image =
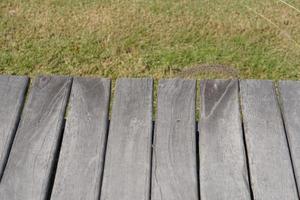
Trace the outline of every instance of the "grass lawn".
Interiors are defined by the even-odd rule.
[[[124,0],[120,1],[98,0],[1,0],[0,5],[0,74],[13,74],[34,76],[38,74],[52,74],[98,76],[110,77],[114,80],[118,77],[139,77],[150,76],[156,78],[183,76],[189,78],[228,78],[235,76],[242,78],[271,79],[300,79],[300,0],[294,0],[255,0],[251,1],[241,0],[141,0]],[[221,65],[229,65],[232,67],[209,67],[216,64]],[[191,66],[195,70],[188,70]]]

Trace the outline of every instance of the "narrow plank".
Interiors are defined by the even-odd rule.
[[[115,96],[112,109],[112,114],[110,128],[108,138],[105,164],[103,181],[101,195],[101,200],[114,200],[118,199],[127,200],[149,200],[150,178],[150,171],[152,128],[152,93],[153,81],[150,79],[118,79],[116,85]]]
[[[0,78],[0,181],[4,170],[5,164],[7,160],[11,146],[17,127],[25,98],[26,91],[29,81],[28,77],[22,76],[10,76],[2,75]]]
[[[68,112],[61,150],[53,189],[51,199],[56,200],[63,200],[68,199],[77,200],[98,200],[99,198],[101,176],[103,167],[104,155],[106,140],[107,127],[110,90],[110,81],[107,79],[81,78],[74,78],[72,88],[69,106],[70,108]]]
[[[165,199],[180,200],[185,199],[194,200],[198,200],[197,168],[196,159],[196,138],[195,113],[196,81],[188,80],[172,79],[174,80],[162,80],[159,82],[157,119],[155,125],[155,129],[153,149],[151,200],[161,200]]]
[[[294,200],[298,199],[297,193],[290,156],[279,107],[276,97],[274,86],[272,81],[243,80],[240,84],[241,99],[245,134],[251,178],[251,182],[253,191],[254,199],[275,200],[280,200],[285,199]]]
[[[300,81],[279,81],[279,89],[280,97],[282,108],[282,112],[286,130],[286,132],[290,149],[292,159],[294,167],[294,171],[299,191],[300,191],[300,157],[299,159],[300,151],[300,133],[299,135],[300,125],[299,123],[300,119]]]
[[[199,122],[199,145],[200,167],[200,182],[201,200],[217,200],[222,199],[241,200],[239,199],[247,200],[251,199],[245,150],[244,144],[239,104],[238,89],[238,80],[204,80],[200,82],[201,104],[201,118]]]
[[[15,200],[45,200],[49,185],[49,180],[53,166],[53,159],[58,146],[58,142],[61,132],[65,110],[71,83],[71,79],[63,77],[38,77],[35,81],[27,102],[24,109],[7,164],[0,186],[0,199]]]

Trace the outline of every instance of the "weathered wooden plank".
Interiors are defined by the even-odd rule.
[[[289,151],[279,108],[273,83],[272,81],[243,80],[240,84],[241,99],[244,125],[245,134],[251,179],[251,183],[253,191],[254,199],[275,200],[289,199],[290,200],[298,199],[297,193]]]
[[[251,200],[249,182],[248,177],[247,164],[245,151],[239,105],[238,90],[238,80],[205,80],[200,82],[201,104],[201,117],[199,123],[199,145],[200,167],[200,190],[202,200],[217,200],[222,199],[241,200]]]
[[[2,75],[4,76],[0,76],[0,181],[2,176],[11,146],[18,124],[25,97],[26,90],[29,82],[29,80],[27,77],[15,76],[8,76]]]
[[[163,80],[159,82],[157,117],[155,125],[152,166],[152,179],[151,200],[158,200],[169,199],[176,200],[188,199],[191,200],[198,200],[197,168],[196,159],[196,138],[195,113],[196,81],[188,80],[172,79],[174,80]]]
[[[103,181],[101,193],[101,200],[114,200],[118,199],[127,200],[149,200],[150,178],[150,171],[152,128],[152,93],[153,81],[150,79],[118,79],[116,85],[116,89],[114,101],[112,109],[112,115],[108,138],[105,164]]]
[[[283,117],[284,121],[289,145],[292,159],[294,168],[294,170],[299,192],[300,190],[300,157],[299,159],[300,151],[300,133],[299,135],[300,127],[300,81],[279,81],[279,90]]]
[[[20,123],[15,137],[7,164],[0,186],[0,199],[15,200],[45,200],[49,185],[49,180],[53,166],[54,155],[58,147],[58,143],[61,132],[65,110],[71,83],[71,79],[63,77],[38,77],[35,81],[22,115]]]
[[[81,78],[74,78],[72,88],[69,106],[70,107],[66,121],[66,125],[63,138],[55,180],[52,192],[51,199],[56,200],[63,200],[68,199],[77,200],[98,200],[100,192],[100,184],[103,167],[104,156],[108,119],[108,114],[110,90],[110,81],[107,79]]]

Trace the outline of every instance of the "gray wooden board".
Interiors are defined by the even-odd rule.
[[[50,177],[53,166],[54,155],[58,147],[58,142],[61,132],[65,110],[71,84],[71,79],[63,77],[38,77],[35,81],[28,100],[25,105],[21,119],[12,147],[0,186],[0,199],[7,200],[45,200],[48,190]]]
[[[29,80],[27,77],[13,76],[8,76],[2,75],[4,76],[0,76],[0,179],[1,179],[8,156],[9,152],[15,133],[19,120],[21,112],[25,97],[25,95]]]
[[[247,150],[248,154],[251,182],[254,198],[256,200],[264,199],[265,200],[284,200],[282,199],[294,200],[298,199],[296,186],[287,142],[280,111],[273,83],[272,81],[244,80],[240,82],[240,89],[242,108],[244,126]]]
[[[118,199],[127,200],[149,200],[150,178],[150,170],[152,130],[152,93],[153,81],[150,79],[120,79],[117,80],[114,100],[112,110],[111,122],[109,130],[102,187],[101,194],[101,200],[114,200]]]
[[[68,112],[61,150],[53,188],[52,192],[51,199],[56,200],[63,200],[67,199],[78,200],[99,200],[100,185],[106,140],[107,127],[110,90],[110,81],[107,79],[81,78],[74,78],[72,88]]]
[[[300,152],[300,96],[300,81],[279,81],[279,90],[281,103],[282,107],[283,115],[286,131],[287,136],[293,163],[295,176],[298,184],[298,190],[300,190],[299,185],[300,187],[300,156],[299,158]]]
[[[201,117],[199,123],[199,145],[200,167],[200,192],[202,200],[218,200],[222,199],[239,200],[241,199],[246,200],[251,200],[246,157],[244,145],[238,94],[238,80],[205,80],[200,82],[201,104]]]
[[[196,81],[188,80],[172,79],[174,80],[163,80],[159,81],[158,98],[157,117],[155,125],[154,141],[153,146],[152,175],[151,200],[158,200],[169,199],[172,200],[180,200],[185,199],[194,200],[198,199],[197,169],[196,158],[196,138],[195,113]]]

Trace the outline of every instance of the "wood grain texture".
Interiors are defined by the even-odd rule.
[[[175,79],[173,80],[161,80],[159,83],[157,117],[155,125],[152,166],[152,179],[151,200],[161,200],[165,199],[172,200],[180,200],[185,199],[194,200],[198,200],[198,194],[196,154],[196,138],[195,113],[196,81]]]
[[[297,190],[294,178],[292,166],[287,143],[286,137],[273,83],[272,81],[244,80],[240,82],[240,89],[244,126],[251,178],[251,182],[253,191],[254,199],[257,200],[261,199],[268,200],[284,200],[282,199],[294,200],[298,199]]]
[[[70,108],[67,116],[66,123],[60,155],[53,189],[51,199],[56,200],[63,200],[67,199],[78,200],[99,200],[101,174],[102,174],[107,131],[110,88],[110,81],[107,79],[81,78],[74,78],[72,88],[69,106]]]
[[[103,181],[101,193],[101,200],[114,200],[118,199],[127,200],[149,200],[150,178],[150,169],[152,129],[152,93],[153,81],[150,79],[117,79],[114,101],[112,109],[112,115],[108,138],[105,164]]]
[[[300,156],[299,158],[300,152],[300,133],[299,135],[300,127],[300,81],[279,81],[279,90],[283,117],[284,121],[289,145],[293,163],[294,167],[294,171],[298,187],[298,190],[300,190],[299,185],[300,187]]]
[[[241,199],[246,200],[251,200],[245,149],[244,145],[238,94],[238,80],[205,80],[200,82],[201,104],[201,117],[199,123],[199,145],[200,167],[200,192],[202,200],[218,200],[222,199],[239,200]]]
[[[53,166],[54,155],[58,147],[58,142],[61,132],[65,110],[71,83],[71,79],[63,77],[38,77],[35,81],[25,106],[17,132],[15,137],[7,164],[0,186],[0,199],[11,200],[42,200],[46,199],[49,185],[49,180]]]
[[[13,76],[8,76],[2,75],[0,78],[0,181],[2,176],[4,169],[9,153],[14,136],[18,125],[21,112],[25,98],[25,95],[29,80],[27,77]]]

